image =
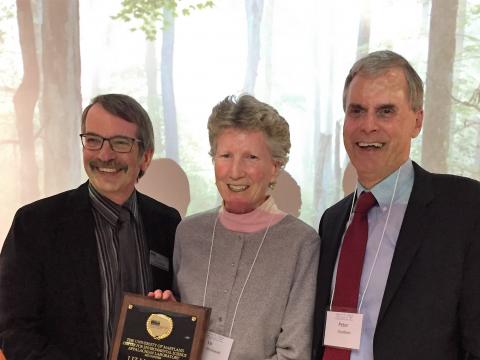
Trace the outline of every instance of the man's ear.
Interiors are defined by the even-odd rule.
[[[144,152],[141,156],[141,162],[140,167],[143,172],[145,172],[149,166],[151,162],[153,155],[153,149],[148,149],[144,151]]]
[[[423,121],[424,113],[423,109],[422,109],[415,112],[415,116],[416,116],[414,129],[413,129],[411,137],[414,138],[416,138],[419,134],[421,130],[423,125]]]

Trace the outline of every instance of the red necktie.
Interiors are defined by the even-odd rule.
[[[356,311],[358,303],[360,282],[368,236],[368,212],[376,203],[375,198],[371,192],[362,192],[355,207],[353,219],[345,234],[338,262],[336,277],[334,296],[332,306],[332,311],[345,311],[349,312]],[[326,346],[324,351],[323,360],[349,360],[351,350],[335,348]]]

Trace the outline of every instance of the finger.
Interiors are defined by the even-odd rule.
[[[158,300],[161,300],[162,298],[163,292],[160,290],[158,289],[154,291],[154,298]]]
[[[163,293],[162,298],[163,300],[176,301],[176,299],[172,291],[170,290],[165,290]]]

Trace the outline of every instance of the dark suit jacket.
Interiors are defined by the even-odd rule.
[[[374,358],[380,360],[429,360],[480,359],[480,184],[476,181],[456,176],[430,174],[414,163],[414,184],[397,242],[380,310],[374,338]],[[352,201],[352,194],[325,211],[320,224],[321,250],[318,276],[315,319],[313,359],[322,359],[325,312],[329,304],[333,271]]]
[[[65,192],[30,204],[18,210],[0,255],[0,337],[4,343],[0,345],[8,360],[45,359],[95,359],[103,357],[103,326],[100,277],[93,215],[86,183],[77,189]],[[144,226],[148,249],[166,256],[170,261],[170,268],[168,272],[152,266],[153,288],[166,289],[172,287],[172,259],[175,231],[180,218],[177,211],[138,192],[138,204]]]

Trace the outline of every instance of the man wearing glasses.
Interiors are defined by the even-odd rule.
[[[124,291],[146,294],[154,289],[170,289],[172,278],[172,256],[175,230],[180,218],[177,211],[136,191],[135,184],[148,168],[154,151],[153,127],[147,113],[134,99],[125,95],[110,94],[97,96],[83,111],[80,137],[83,145],[83,162],[89,180],[78,188],[27,205],[17,212],[0,256],[0,346],[9,360],[24,359],[108,359]]]

